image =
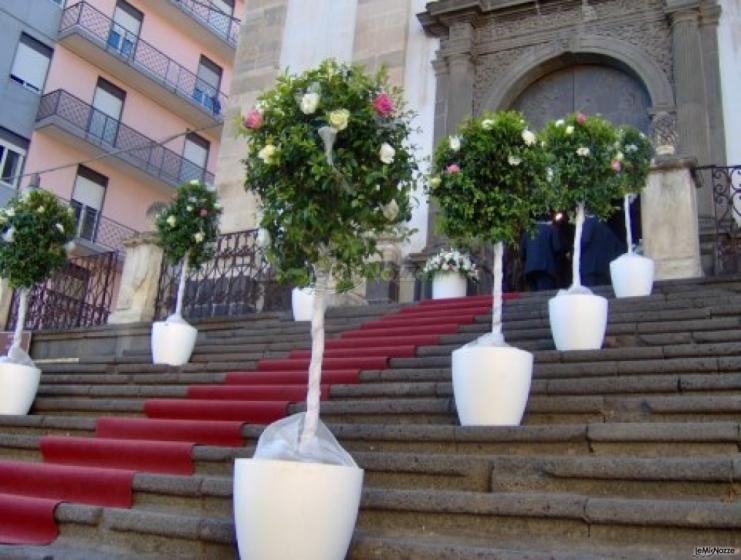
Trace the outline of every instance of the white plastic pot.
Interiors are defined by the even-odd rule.
[[[613,289],[618,298],[631,297],[647,296],[651,294],[654,279],[655,265],[653,260],[647,257],[631,253],[625,253],[610,263],[610,271]]]
[[[35,367],[12,363],[4,362],[0,364],[0,415],[26,415],[31,408],[39,386],[41,370]]]
[[[186,323],[161,321],[153,323],[151,338],[152,359],[154,364],[165,364],[175,366],[183,365],[189,361],[195,345],[198,332],[197,329]]]
[[[452,352],[452,375],[454,396],[460,422],[464,426],[515,426],[520,424],[528,399],[532,377],[533,357],[531,353],[512,347],[464,347]]]
[[[441,299],[465,297],[467,292],[467,278],[458,272],[438,272],[433,275],[432,296],[433,299]]]
[[[311,321],[312,315],[312,310],[314,295],[314,290],[310,288],[294,288],[292,291],[292,306],[294,321]]]
[[[601,348],[606,330],[608,311],[608,303],[605,297],[586,294],[563,294],[549,299],[549,316],[551,330],[556,349],[560,351],[575,350],[595,350]]]
[[[360,502],[364,471],[356,467],[257,459],[237,459],[235,463],[234,482],[234,502],[235,524],[240,556],[242,560],[344,560],[353,535]]]

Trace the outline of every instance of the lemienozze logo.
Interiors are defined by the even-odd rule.
[[[693,557],[698,558],[717,556],[732,556],[741,555],[741,549],[733,547],[704,546],[703,546],[695,546]]]

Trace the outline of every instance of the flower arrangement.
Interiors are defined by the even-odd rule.
[[[495,242],[494,283],[494,300],[492,324],[492,337],[495,344],[504,344],[501,327],[502,283],[502,265],[504,245],[516,246],[523,232],[531,228],[536,215],[542,212],[545,206],[543,189],[545,173],[545,160],[543,150],[536,134],[530,130],[522,114],[512,111],[495,113],[484,113],[481,117],[464,122],[457,134],[446,139],[436,148],[428,191],[441,207],[441,228],[444,233],[465,245],[471,242]]]
[[[630,206],[635,198],[645,187],[650,168],[650,164],[653,153],[653,148],[646,135],[635,128],[627,125],[618,128],[618,152],[616,156],[617,165],[613,164],[620,176],[622,189],[626,230],[626,242],[629,254],[635,252],[632,234],[632,228],[630,210]]]
[[[471,259],[469,255],[465,254],[453,249],[442,249],[437,253],[429,257],[423,267],[422,272],[426,277],[431,278],[437,273],[453,272],[458,273],[472,280],[477,280],[478,276],[478,269]]]
[[[71,248],[76,232],[74,212],[72,208],[67,207],[48,191],[33,189],[25,192],[22,196],[13,198],[5,208],[0,209],[0,277],[7,279],[10,286],[20,290],[19,309],[11,351],[18,351],[25,318],[28,294],[35,284],[45,281],[54,271],[62,267],[67,260],[67,253]]]
[[[217,194],[197,180],[193,180],[180,186],[171,204],[161,211],[156,220],[156,225],[159,236],[159,244],[164,250],[166,259],[173,265],[183,262],[178,292],[175,316],[180,317],[182,309],[182,301],[185,281],[190,267],[198,268],[211,257],[213,244],[218,236],[218,223],[222,209],[217,200]]]
[[[240,132],[248,140],[248,153],[245,159],[246,187],[259,197],[266,252],[279,280],[300,287],[315,285],[312,325],[312,345],[306,415],[301,437],[302,443],[315,441],[318,424],[321,369],[324,347],[324,298],[330,276],[336,281],[338,291],[349,289],[357,276],[375,277],[381,265],[371,259],[378,254],[377,241],[380,236],[395,236],[402,240],[408,233],[403,225],[411,216],[409,193],[414,186],[417,167],[412,152],[405,143],[410,132],[412,114],[404,110],[401,90],[390,86],[384,69],[373,76],[366,75],[361,67],[328,60],[298,76],[286,74],[279,76],[273,89],[264,93],[241,121]]]
[[[552,208],[565,211],[574,210],[576,225],[574,247],[572,292],[584,291],[580,276],[581,235],[586,209],[601,219],[606,219],[616,210],[612,201],[621,196],[622,180],[620,175],[624,161],[616,128],[600,117],[575,113],[563,119],[547,123],[541,135],[548,158],[548,178],[550,185],[548,200]]]

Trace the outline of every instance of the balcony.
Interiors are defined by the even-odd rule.
[[[123,240],[134,235],[137,231],[116,221],[102,215],[101,211],[87,206],[75,200],[69,201],[61,200],[74,209],[77,227],[75,241],[82,253],[87,254],[103,253],[113,251],[117,251],[122,257],[125,252],[123,245]]]
[[[147,42],[128,31],[101,12],[85,2],[80,2],[65,9],[62,15],[59,33],[59,42],[76,54],[115,76],[133,88],[148,96],[196,127],[211,127],[205,133],[218,139],[223,123],[223,110],[226,106],[227,96],[203,81],[195,74],[176,62]]]
[[[238,42],[241,23],[239,19],[230,16],[213,7],[209,0],[161,0],[163,1],[152,2],[148,9],[158,14],[206,46],[216,51],[227,60],[233,60]],[[194,22],[206,31],[206,33],[194,33]]]
[[[56,90],[42,96],[36,120],[36,130],[44,129],[51,135],[64,142],[74,145],[94,157],[110,154],[106,161],[138,180],[152,183],[168,192],[184,182],[196,179],[209,185],[213,184],[214,177],[212,173],[182,157],[173,151],[160,145],[154,140],[140,133],[100,111],[65,90]]]

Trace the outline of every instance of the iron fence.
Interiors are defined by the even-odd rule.
[[[191,270],[186,280],[183,310],[183,317],[215,317],[246,314],[261,311],[274,311],[291,309],[291,288],[277,284],[270,266],[263,252],[257,245],[257,229],[220,235],[214,249],[214,256],[198,270]],[[155,312],[157,318],[163,319],[174,310],[181,269],[162,262]]]
[[[216,8],[207,0],[168,0],[205,26],[232,46],[236,48],[238,40],[240,24],[240,20],[229,15]]]
[[[41,96],[36,122],[51,118],[59,118],[63,123],[64,129],[75,134],[91,143],[113,151],[115,156],[159,179],[174,187],[191,180],[196,179],[208,184],[213,184],[214,176],[203,168],[160,145],[154,140],[138,132],[90,105],[67,91],[59,89]]]
[[[192,102],[218,119],[223,120],[223,110],[226,106],[227,96],[172,59],[155,47],[116,22],[94,7],[83,1],[66,8],[63,12],[59,30],[60,34],[67,32],[78,32],[147,76],[173,90],[180,96]]]
[[[78,327],[91,327],[106,324],[111,310],[114,286],[117,282],[118,268],[118,253],[114,251],[90,256],[72,258],[45,283],[36,285],[30,292],[25,327],[29,330],[60,330]],[[16,291],[11,304],[8,325],[9,331],[15,328],[18,292]]]
[[[696,185],[701,189],[709,180],[711,188],[713,203],[714,232],[713,247],[713,273],[717,275],[741,273],[741,165],[729,166],[719,166],[712,165],[698,167],[693,170],[693,175]]]

